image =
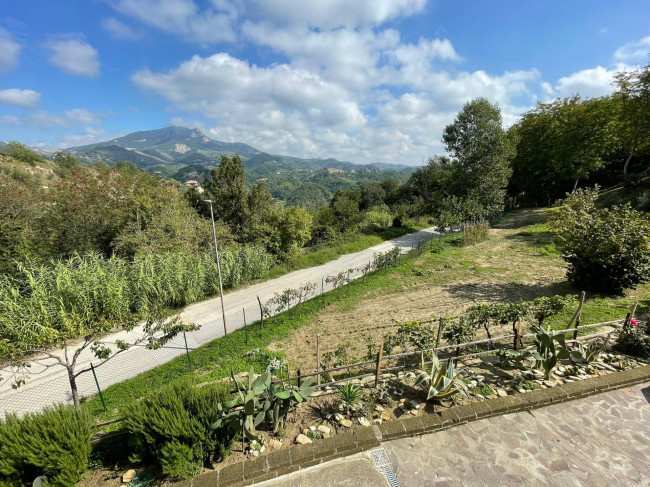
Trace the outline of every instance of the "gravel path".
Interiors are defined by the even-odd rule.
[[[257,297],[264,303],[277,293],[290,288],[297,288],[309,283],[316,284],[318,292],[331,290],[331,286],[324,282],[324,278],[367,265],[375,254],[383,253],[397,246],[405,252],[422,241],[427,241],[439,234],[431,228],[397,238],[359,252],[345,255],[334,261],[312,268],[295,271],[278,278],[236,290],[224,295],[228,331],[244,326],[244,310],[248,324],[260,319],[260,312]],[[17,389],[12,389],[11,371],[6,369],[0,370],[0,376],[8,380],[0,381],[0,417],[6,412],[22,413],[41,410],[44,406],[54,403],[72,403],[66,369],[55,364],[54,358],[33,363],[26,384]],[[133,377],[185,353],[183,337],[178,336],[161,349],[153,351],[137,346],[115,357],[97,370],[99,384],[104,388]],[[183,320],[201,325],[201,330],[187,334],[188,347],[193,349],[224,335],[219,297],[188,306],[180,313]],[[77,379],[80,397],[96,394],[96,387],[91,373],[84,373]],[[104,343],[113,344],[117,340],[133,341],[137,336],[136,332],[118,332],[105,338]],[[88,367],[91,361],[97,366],[100,361],[87,349],[79,356],[77,370]],[[362,274],[358,271],[351,271],[350,278],[355,279]]]
[[[382,443],[401,487],[438,486],[452,487],[495,486],[553,486],[557,487],[650,486],[650,383],[648,383],[530,411],[483,419],[450,429],[417,437],[401,439]],[[386,479],[373,465],[368,451],[259,484],[260,487],[297,487],[358,486],[389,487]]]

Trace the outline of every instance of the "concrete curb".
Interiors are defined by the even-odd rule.
[[[496,398],[466,405],[452,407],[435,413],[418,416],[411,416],[373,426],[372,428],[362,427],[305,445],[299,445],[286,449],[272,452],[254,459],[241,461],[218,470],[201,475],[191,480],[174,483],[174,487],[237,487],[253,484],[338,458],[378,447],[382,441],[414,436],[449,428],[483,418],[533,409],[548,405],[589,396],[608,390],[620,388],[650,380],[650,364],[637,368],[621,371],[590,379],[560,385],[547,389],[539,389],[528,393]]]

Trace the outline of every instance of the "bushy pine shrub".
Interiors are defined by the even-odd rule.
[[[7,487],[30,485],[36,477],[43,475],[47,477],[48,485],[55,487],[68,487],[76,484],[85,470],[91,447],[90,440],[92,429],[92,419],[86,411],[67,406],[57,405],[37,414],[29,413],[20,418],[13,414],[8,414],[5,420],[0,420],[0,486]]]
[[[596,208],[597,189],[591,190],[579,190],[568,196],[564,203],[554,214],[551,223],[561,242],[563,259],[568,263],[567,279],[578,288],[619,294],[628,289],[634,289],[637,285],[650,279],[650,215],[633,210],[629,204],[603,209]]]
[[[169,475],[181,478],[188,478],[197,473],[201,466],[209,460],[212,454],[217,458],[227,454],[233,435],[226,429],[213,430],[212,426],[219,417],[218,406],[229,400],[229,393],[226,384],[213,385],[197,388],[187,381],[182,381],[161,389],[130,406],[125,413],[125,425],[131,433],[137,435],[141,438],[144,449],[141,453],[144,458],[154,461]],[[187,464],[185,469],[182,464]]]

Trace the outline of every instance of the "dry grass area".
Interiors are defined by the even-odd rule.
[[[340,345],[348,345],[348,363],[365,359],[369,344],[378,344],[387,333],[395,329],[397,324],[409,321],[437,321],[439,317],[457,315],[476,303],[506,302],[552,295],[578,293],[566,281],[564,264],[554,246],[553,237],[544,223],[547,210],[521,210],[490,229],[490,239],[471,247],[447,246],[442,253],[427,252],[420,257],[392,270],[380,284],[352,298],[343,296],[341,300],[322,311],[314,322],[297,330],[284,340],[272,344],[271,349],[284,351],[291,366],[304,372],[316,370],[316,335],[320,334],[321,354],[333,351]],[[628,296],[631,300],[649,290],[647,286]],[[493,335],[509,333],[509,329],[493,330]]]

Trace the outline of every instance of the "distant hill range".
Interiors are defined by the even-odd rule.
[[[187,178],[202,180],[209,173],[209,168],[217,166],[222,155],[240,155],[248,172],[262,175],[281,170],[286,171],[316,170],[327,168],[349,171],[409,171],[414,169],[404,165],[378,163],[363,165],[332,159],[307,159],[269,154],[243,143],[231,143],[218,141],[208,137],[199,130],[175,126],[153,130],[136,132],[104,142],[89,145],[73,147],[64,150],[73,154],[81,163],[88,164],[101,162],[112,165],[120,161],[130,161],[140,168],[180,180]]]

